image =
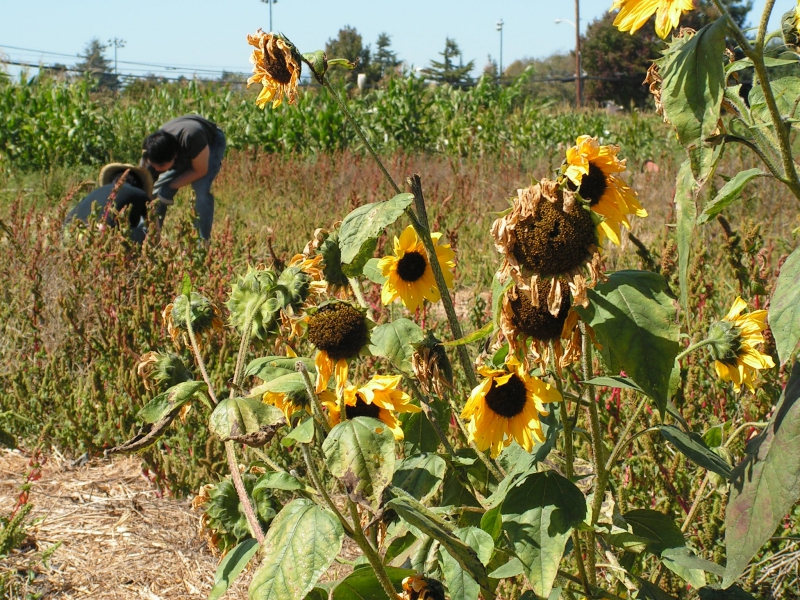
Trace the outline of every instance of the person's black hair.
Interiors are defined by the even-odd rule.
[[[180,147],[178,139],[173,135],[167,132],[159,130],[154,133],[149,135],[144,141],[143,146],[143,157],[148,161],[153,164],[161,165],[169,162],[176,158]]]

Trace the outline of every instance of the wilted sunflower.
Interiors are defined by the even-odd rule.
[[[370,339],[369,332],[370,324],[362,311],[347,302],[332,301],[321,305],[307,320],[307,331],[308,339],[319,350],[314,361],[317,372],[316,391],[320,392],[326,389],[331,375],[335,374],[337,393],[341,393],[346,383],[348,374],[348,361],[365,351]]]
[[[403,431],[395,413],[412,413],[421,412],[420,408],[410,403],[410,396],[398,388],[403,376],[389,376],[375,375],[366,385],[360,388],[353,386],[348,386],[343,389],[341,406],[336,400],[324,402],[329,414],[329,420],[332,427],[344,421],[361,416],[374,418],[383,422],[392,432],[398,441],[403,439]],[[342,405],[345,410],[342,416]]]
[[[508,446],[514,440],[528,452],[532,450],[534,443],[544,441],[544,436],[539,417],[550,413],[545,403],[561,402],[562,398],[558,391],[538,378],[529,375],[521,363],[513,357],[505,364],[511,371],[479,367],[479,372],[486,378],[472,392],[461,415],[462,419],[471,419],[467,427],[470,442],[474,441],[480,451],[490,449],[492,457],[498,456],[504,446]]]
[[[137,374],[142,377],[145,388],[149,391],[162,392],[175,385],[194,379],[193,375],[185,365],[180,357],[172,353],[152,351],[142,355],[136,368]]]
[[[740,392],[743,383],[754,392],[753,377],[759,370],[771,368],[775,366],[771,357],[756,350],[755,345],[765,342],[762,333],[767,327],[767,310],[759,310],[744,314],[741,313],[748,305],[741,297],[737,297],[727,315],[720,321],[713,323],[709,329],[708,337],[712,342],[709,347],[714,358],[717,375],[724,381],[732,381],[736,392]]]
[[[556,365],[558,369],[575,361],[579,356],[580,340],[578,326],[578,314],[572,309],[568,291],[559,295],[561,299],[557,306],[550,306],[553,286],[550,281],[538,281],[534,289],[522,290],[517,286],[512,286],[503,297],[500,316],[500,328],[509,343],[511,354],[527,356],[527,341],[532,340],[531,353],[535,361],[542,365],[549,363],[551,343],[555,353]],[[557,285],[562,283],[556,279]]]
[[[404,578],[402,582],[403,593],[402,600],[444,600],[446,599],[444,586],[438,580],[424,576],[420,574]]]
[[[247,34],[247,42],[256,48],[252,53],[250,60],[253,65],[253,74],[247,81],[247,87],[254,83],[261,83],[263,88],[256,100],[256,105],[263,109],[270,100],[274,109],[281,104],[284,92],[287,96],[289,104],[295,103],[297,99],[297,86],[301,71],[301,60],[294,45],[281,34],[264,33],[260,28],[256,34]]]
[[[634,214],[639,217],[646,217],[647,213],[640,204],[636,194],[618,174],[626,171],[626,161],[616,158],[620,147],[612,145],[600,145],[597,138],[586,135],[577,138],[576,145],[567,150],[565,165],[563,172],[583,199],[589,202],[593,211],[603,216],[604,220],[598,226],[601,243],[605,235],[618,246],[620,242],[620,224],[630,229],[630,224],[626,215]]]
[[[500,272],[501,279],[510,275],[521,291],[537,290],[539,281],[549,280],[551,284],[547,305],[551,313],[558,315],[564,294],[572,293],[573,304],[588,306],[587,281],[583,271],[584,266],[589,270],[592,285],[602,277],[601,261],[597,246],[598,234],[589,209],[572,191],[559,189],[559,185],[553,181],[544,180],[528,188],[518,190],[518,196],[509,212],[494,222],[492,232],[497,250],[503,254],[505,259]],[[562,282],[567,282],[568,292]]]
[[[377,265],[383,276],[387,278],[383,286],[381,297],[383,304],[387,305],[399,298],[410,311],[414,311],[422,305],[424,298],[435,303],[441,298],[433,273],[428,254],[423,243],[418,237],[412,226],[408,226],[398,238],[394,237],[394,255],[383,257]],[[443,234],[437,232],[431,234],[436,250],[436,256],[442,269],[447,288],[452,288],[453,284],[455,264],[455,254],[449,244],[438,245]]]
[[[653,14],[657,12],[655,29],[658,36],[664,39],[672,29],[678,27],[681,15],[694,9],[694,0],[615,0],[609,11],[620,10],[613,23],[620,31],[629,31],[633,34],[644,25]]]
[[[181,339],[186,346],[190,345],[186,315],[187,304],[188,302],[193,332],[197,337],[198,346],[202,344],[201,334],[212,330],[221,331],[224,327],[219,308],[209,300],[197,292],[191,292],[190,299],[183,294],[175,298],[173,302],[167,305],[162,313],[162,317],[167,325],[168,333],[177,347]]]

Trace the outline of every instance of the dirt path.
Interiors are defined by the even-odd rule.
[[[199,514],[192,511],[188,500],[163,499],[141,473],[140,462],[134,456],[110,460],[93,460],[84,466],[73,468],[68,461],[56,455],[49,458],[42,470],[42,477],[31,485],[30,500],[34,507],[30,516],[40,521],[29,530],[30,536],[23,549],[0,561],[0,574],[17,571],[31,564],[32,557],[61,541],[50,560],[50,570],[38,562],[30,589],[46,598],[139,599],[154,600],[207,598],[218,562],[198,535]],[[1,450],[0,455],[0,514],[6,515],[16,504],[21,485],[29,468],[29,457],[15,451]],[[246,598],[246,577],[225,596],[230,599]]]

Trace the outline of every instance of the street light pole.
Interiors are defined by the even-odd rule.
[[[575,24],[576,40],[575,44],[576,64],[576,101],[577,107],[582,107],[582,72],[581,57],[580,34],[580,15],[579,0],[575,0]]]
[[[503,71],[503,29],[504,23],[501,18],[496,24],[496,28],[500,35],[500,47],[499,62],[498,79],[498,83],[500,82],[502,77]]]
[[[114,72],[115,76],[118,75],[117,60],[117,52],[118,48],[125,47],[126,41],[116,37],[109,40],[109,44],[113,45],[114,49]]]
[[[272,5],[278,2],[276,1],[278,0],[260,0],[264,3],[267,3],[269,6],[269,28],[270,34],[273,30],[272,9]]]

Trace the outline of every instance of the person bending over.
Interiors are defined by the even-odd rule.
[[[129,207],[128,213],[129,235],[136,242],[142,243],[146,235],[147,208],[153,193],[153,181],[149,172],[145,169],[128,164],[114,163],[103,166],[99,178],[99,186],[80,201],[67,215],[65,222],[65,228],[75,219],[87,224],[93,210],[108,227],[118,226],[116,214],[124,208]],[[124,181],[119,181],[125,175]]]
[[[212,122],[197,115],[185,115],[167,122],[156,132],[151,134],[144,140],[142,154],[142,166],[147,167],[155,180],[154,191],[159,225],[163,224],[168,206],[173,204],[175,195],[180,188],[191,185],[195,193],[195,206],[197,217],[195,225],[201,238],[205,240],[210,240],[214,211],[214,197],[211,192],[212,183],[219,173],[226,146],[225,134]]]

